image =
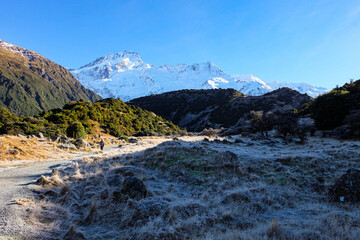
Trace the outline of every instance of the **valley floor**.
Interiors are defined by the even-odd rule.
[[[143,146],[130,146],[121,150],[118,145],[106,146],[103,151],[96,149],[89,151],[74,151],[62,150],[55,148],[50,143],[36,139],[26,140],[26,145],[30,145],[34,153],[19,157],[16,160],[11,154],[2,154],[2,156],[7,155],[8,161],[0,161],[0,187],[1,191],[0,198],[0,240],[5,239],[13,239],[10,236],[21,239],[23,238],[28,239],[28,231],[33,228],[24,222],[25,214],[22,205],[29,202],[34,196],[33,192],[40,188],[36,182],[42,174],[46,176],[51,174],[52,169],[62,167],[77,161],[90,158],[106,158],[115,156],[122,154],[143,150]],[[21,137],[7,136],[1,136],[2,143],[8,144],[12,147],[21,145],[20,143]],[[164,139],[155,139],[145,146],[150,147],[166,140]],[[4,153],[9,151],[3,149]]]
[[[22,167],[0,169],[0,187],[3,192],[0,197],[0,236],[10,236],[16,239],[197,239],[357,239],[360,234],[360,208],[358,204],[329,202],[328,188],[351,167],[359,167],[360,163],[359,152],[360,146],[359,142],[312,138],[304,145],[284,144],[278,139],[254,138],[229,138],[225,141],[197,136],[176,138],[139,138],[137,143],[127,143],[120,146],[106,148],[104,153],[94,152],[80,153],[70,159],[50,161]],[[40,186],[35,184],[40,175],[45,175]]]

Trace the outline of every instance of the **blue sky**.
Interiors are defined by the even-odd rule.
[[[54,0],[38,1],[0,0],[0,38],[11,43],[36,51],[48,58],[66,67],[77,68],[107,53],[131,50],[138,52],[144,61],[156,65],[186,63],[213,62],[228,74],[252,74],[266,81],[306,82],[315,85],[331,88],[349,81],[350,78],[360,79],[360,0],[304,0],[298,1],[286,0],[210,1],[184,1],[153,1],[149,0],[129,1]]]

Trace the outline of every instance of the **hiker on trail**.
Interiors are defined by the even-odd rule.
[[[103,150],[105,144],[103,140],[104,139],[101,139],[100,144],[100,149]]]

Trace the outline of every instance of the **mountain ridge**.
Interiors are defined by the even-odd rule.
[[[174,65],[166,64],[157,66],[143,62],[139,54],[132,51],[126,51],[117,53],[111,53],[97,59],[71,72],[83,85],[105,98],[110,97],[119,97],[125,101],[144,96],[171,91],[186,89],[199,89],[232,88],[240,91],[245,94],[258,96],[283,87],[289,87],[302,93],[306,93],[312,97],[325,93],[327,89],[313,86],[303,83],[284,83],[274,82],[268,83],[250,74],[246,75],[231,75],[226,73],[212,62],[189,64],[180,64]]]
[[[87,89],[76,79],[72,75],[67,69],[55,63],[32,50],[28,50],[10,43],[0,40],[0,107],[6,107],[14,113],[18,115],[22,115],[26,116],[38,114],[43,111],[55,108],[62,108],[67,102],[82,99],[93,102],[102,98],[94,92]]]

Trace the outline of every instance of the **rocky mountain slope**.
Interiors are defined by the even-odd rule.
[[[22,48],[6,42],[0,39],[0,107],[6,107],[16,114],[25,116],[37,114],[45,110],[49,110],[55,108],[62,108],[66,103],[70,101],[83,99],[87,101],[95,101],[102,98],[92,91],[87,89],[76,79],[72,75],[68,70],[61,66],[33,51]]]
[[[156,66],[143,62],[138,53],[127,51],[106,55],[76,70],[71,70],[74,76],[85,86],[105,98],[112,97],[114,98],[119,97],[125,101],[144,96],[182,89],[200,89],[233,88],[245,94],[258,96],[272,91],[282,87],[288,87],[313,97],[328,91],[324,88],[316,87],[303,83],[281,83],[277,82],[267,83],[256,77],[251,75],[230,75],[226,73],[211,62],[196,64],[185,64]]]
[[[282,88],[260,96],[247,96],[233,89],[186,90],[176,91],[134,99],[129,103],[153,112],[174,123],[191,131],[200,131],[206,128],[218,128],[223,127],[228,128],[232,128],[243,125],[251,111],[262,111],[266,112],[270,111],[276,113],[287,113],[295,108],[299,108],[305,104],[312,101],[312,98],[307,95],[288,88]]]

